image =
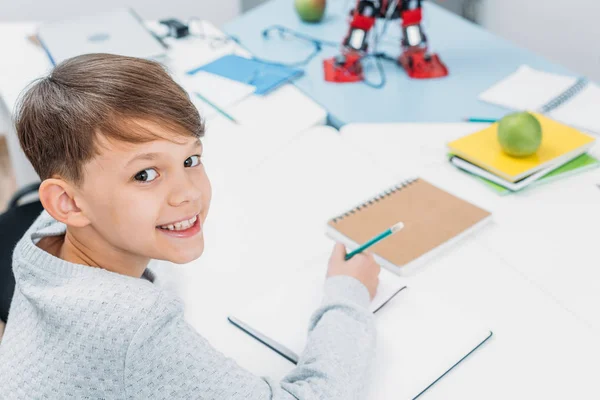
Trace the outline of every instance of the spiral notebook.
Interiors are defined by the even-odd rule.
[[[534,69],[526,65],[522,65],[515,72],[480,94],[479,99],[483,101],[516,110],[527,110],[540,112],[556,120],[589,132],[600,133],[600,116],[597,111],[600,100],[600,86],[586,79],[560,75]]]
[[[327,226],[327,235],[343,243],[351,249],[355,248],[398,222],[404,222],[404,229],[371,247],[370,250],[381,265],[397,273],[421,263],[446,246],[450,245],[475,228],[490,220],[491,213],[475,205],[431,184],[423,179],[409,179],[371,198],[352,209],[328,221]]]

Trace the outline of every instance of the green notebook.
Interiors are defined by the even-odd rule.
[[[551,182],[555,180],[560,179],[600,166],[600,160],[586,153],[585,153],[564,164],[521,190],[525,190],[528,188],[537,186],[541,184]],[[477,175],[461,170],[480,181],[500,195],[506,195],[514,192],[502,186]]]

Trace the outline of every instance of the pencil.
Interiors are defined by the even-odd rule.
[[[469,117],[471,118],[465,118],[466,123],[467,122],[482,123],[493,123],[497,122],[497,119],[487,118]]]
[[[401,222],[396,223],[396,224],[377,235],[345,256],[345,260],[349,260],[351,258],[355,255],[362,252],[373,245],[377,243],[383,239],[403,229],[405,225]]]
[[[195,94],[198,98],[206,103],[226,118],[234,123],[238,123],[239,122],[235,119],[229,114],[215,104],[199,93],[198,92],[194,92]]]

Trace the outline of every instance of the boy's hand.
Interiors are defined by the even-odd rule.
[[[352,277],[358,280],[365,285],[369,292],[371,300],[375,296],[379,282],[380,267],[375,261],[373,255],[368,252],[357,254],[349,260],[345,261],[346,251],[345,246],[340,243],[336,243],[328,264],[328,268],[327,277],[338,276],[342,275]]]

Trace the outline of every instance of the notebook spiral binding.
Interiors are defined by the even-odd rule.
[[[579,78],[574,84],[562,93],[541,107],[540,110],[541,113],[547,113],[557,108],[569,100],[583,89],[585,88],[589,81],[585,78]]]
[[[419,178],[411,178],[400,182],[375,196],[365,201],[348,211],[333,218],[331,222],[335,223],[359,211],[364,208],[368,207],[373,204],[380,201],[384,198],[389,196],[416,182]]]

